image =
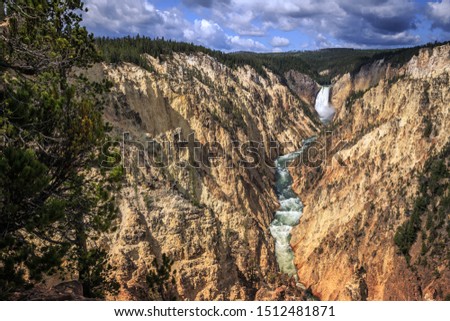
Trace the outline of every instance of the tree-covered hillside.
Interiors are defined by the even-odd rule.
[[[96,39],[96,44],[102,57],[106,61],[111,63],[130,62],[145,68],[150,68],[141,54],[147,54],[162,59],[169,56],[175,52],[189,54],[201,52],[215,58],[219,61],[230,67],[249,65],[256,69],[260,74],[265,75],[265,70],[261,67],[263,66],[257,59],[243,55],[232,55],[190,43],[181,42],[159,38],[154,39],[137,35],[136,37],[113,38],[102,37]]]
[[[322,84],[330,83],[335,76],[349,72],[353,73],[359,70],[363,65],[380,59],[384,59],[395,64],[401,64],[406,62],[422,48],[427,46],[431,47],[438,44],[429,44],[417,47],[387,50],[375,49],[364,50],[345,48],[336,48],[313,51],[303,51],[280,53],[263,53],[243,52],[225,53],[197,45],[160,38],[152,39],[148,37],[136,36],[137,37],[114,38],[97,38],[96,43],[104,60],[111,63],[126,62],[134,63],[145,68],[149,68],[142,54],[146,54],[163,59],[175,52],[180,52],[188,54],[199,52],[205,53],[232,68],[245,65],[249,65],[262,75],[266,75],[264,67],[268,68],[283,78],[285,73],[290,70],[295,70],[309,75],[318,82]]]

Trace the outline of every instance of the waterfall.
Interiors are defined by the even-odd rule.
[[[280,208],[276,211],[274,219],[270,226],[270,231],[275,240],[275,252],[280,271],[290,276],[294,276],[297,280],[297,271],[293,261],[294,254],[290,245],[291,233],[292,228],[298,224],[303,211],[303,204],[292,189],[293,180],[288,169],[288,165],[296,158],[302,155],[303,151],[315,140],[315,136],[305,140],[301,149],[295,152],[281,156],[275,161],[276,169],[276,180],[275,187],[277,196],[280,203]],[[316,99],[315,108],[320,117],[321,121],[325,123],[331,121],[335,113],[334,107],[329,103],[330,87],[324,85],[319,92]]]
[[[315,105],[315,109],[319,115],[321,120],[321,121],[325,123],[331,121],[335,113],[335,110],[333,106],[329,103],[330,87],[326,86],[323,86],[319,92],[316,99]]]

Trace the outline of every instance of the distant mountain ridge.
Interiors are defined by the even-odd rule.
[[[397,64],[405,63],[422,48],[431,48],[435,46],[445,44],[450,42],[433,43],[409,48],[387,49],[363,49],[341,48],[327,48],[314,51],[294,51],[279,53],[257,53],[245,51],[226,53],[190,43],[168,40],[158,38],[154,39],[140,36],[135,37],[115,38],[97,38],[96,42],[104,60],[108,62],[131,62],[146,67],[145,59],[140,56],[145,53],[163,59],[176,52],[188,54],[198,52],[202,52],[216,59],[220,62],[231,68],[248,65],[255,69],[261,76],[267,76],[265,68],[284,78],[285,73],[292,70],[306,74],[321,84],[330,84],[335,77],[348,73],[357,73],[361,67],[374,61],[384,59]],[[323,71],[328,71],[324,75]]]

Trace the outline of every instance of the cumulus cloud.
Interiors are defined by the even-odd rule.
[[[440,28],[446,31],[450,32],[450,0],[443,0],[440,2],[427,2],[427,12],[429,17],[432,21],[433,28]]]
[[[194,21],[194,28],[185,30],[184,35],[186,40],[202,44],[203,45],[225,50],[244,50],[261,51],[267,48],[261,43],[250,38],[243,38],[237,35],[233,36],[227,35],[221,27],[217,23],[203,19]]]
[[[211,8],[215,3],[216,5],[219,3],[229,4],[230,2],[230,0],[182,0],[182,3],[189,7],[200,7]]]
[[[229,43],[233,48],[243,50],[262,51],[267,49],[262,43],[254,40],[250,38],[242,38],[238,36],[229,36],[228,39]]]
[[[154,6],[145,0],[86,0],[86,5],[89,9],[88,13],[84,14],[84,23],[88,29],[97,35],[120,36],[138,34],[154,37],[164,37],[184,41],[192,42],[217,49],[228,51],[237,50],[250,50],[261,51],[266,49],[262,43],[249,38],[245,38],[238,36],[227,34],[219,24],[209,19],[197,19],[192,22],[187,20],[180,9],[176,8],[172,8],[167,10],[159,10]],[[207,6],[211,5],[212,1],[190,1],[186,0],[190,5]],[[246,19],[251,22],[252,17],[248,17],[243,20],[235,20],[243,23]],[[229,0],[221,0],[224,5]]]
[[[308,37],[308,42],[313,48],[335,46],[370,47],[382,47],[412,45],[425,41],[418,34],[426,36],[424,32],[417,32],[419,9],[418,0],[319,0],[179,0],[172,8],[160,10],[149,2],[158,3],[152,0],[86,0],[90,11],[86,16],[86,24],[90,30],[103,35],[117,36],[140,33],[151,36],[162,36],[179,40],[190,41],[221,50],[277,50],[292,45],[282,34],[272,38],[267,36],[271,30],[298,32],[304,41]],[[437,0],[427,4],[425,13],[434,28],[450,31],[450,0]],[[184,13],[190,10],[196,14],[196,20],[192,21],[191,16]],[[269,49],[263,44],[270,44]]]
[[[315,42],[315,46],[318,48],[328,48],[333,46],[331,42],[323,35],[320,33],[316,35]]]
[[[216,14],[220,22],[237,32],[255,21],[260,21],[260,30],[276,29],[286,31],[298,30],[309,35],[314,38],[320,33],[324,37],[337,40],[343,43],[359,46],[385,46],[415,44],[419,39],[411,32],[416,29],[415,21],[418,8],[416,3],[412,0],[361,0],[357,2],[350,0],[324,0],[320,1],[308,0],[302,1],[294,0],[272,1],[250,0],[232,0],[231,5],[227,6],[228,10],[224,10],[224,3],[212,4],[212,12]],[[232,19],[233,13],[252,12],[253,21],[246,21],[242,24]]]
[[[182,18],[182,14],[178,9],[174,8],[170,10],[159,10],[144,0],[87,0],[86,5],[89,11],[84,16],[83,22],[89,30],[93,31],[99,34],[113,36],[120,36],[139,33],[151,36],[163,36],[177,38],[183,35],[183,30],[187,27],[188,22]]]
[[[253,23],[257,16],[254,12],[250,11],[244,11],[236,12],[231,9],[225,9],[225,7],[221,7],[220,10],[214,9],[214,16],[229,28],[236,32],[239,36],[264,36],[266,32],[263,28],[259,27]]]
[[[289,46],[290,42],[289,39],[282,37],[276,36],[271,39],[270,44],[274,47],[284,47]]]
[[[186,29],[184,32],[184,38],[189,41],[199,43],[203,45],[221,49],[229,49],[229,45],[227,42],[227,37],[223,30],[217,23],[203,19],[199,20],[195,20],[193,28]]]

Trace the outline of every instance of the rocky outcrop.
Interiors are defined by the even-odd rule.
[[[332,105],[337,107],[339,109],[345,104],[347,99],[353,94],[358,93],[362,93],[372,87],[377,85],[382,79],[385,80],[400,76],[398,68],[386,63],[382,60],[379,60],[367,65],[363,65],[359,71],[355,74],[348,73],[338,77],[334,81],[333,85],[331,89],[332,93],[330,98]]]
[[[336,80],[333,88],[332,101],[337,110],[332,129],[332,138],[319,137],[316,150],[325,151],[320,166],[297,167],[292,171],[295,178],[294,188],[305,204],[303,215],[298,226],[293,230],[291,243],[295,252],[295,262],[300,280],[323,300],[392,300],[443,299],[450,291],[450,276],[448,272],[448,257],[437,258],[439,263],[435,274],[426,266],[418,272],[409,266],[394,244],[394,235],[399,225],[408,219],[418,189],[417,176],[427,159],[440,152],[449,140],[448,130],[450,126],[449,101],[450,45],[446,45],[430,49],[424,49],[402,67],[394,68],[380,61],[365,67],[356,75],[347,74]],[[412,248],[412,262],[416,257]]]
[[[285,78],[286,78],[288,87],[299,97],[306,102],[309,106],[313,107],[315,103],[316,96],[320,89],[320,86],[310,76],[306,75],[294,70],[290,70],[284,74]],[[311,112],[315,113],[314,108],[311,108]]]
[[[277,273],[273,242],[268,229],[275,209],[279,206],[273,190],[274,172],[272,160],[280,153],[296,150],[303,139],[317,133],[317,126],[305,113],[305,105],[269,70],[267,79],[262,77],[249,67],[230,69],[205,54],[174,54],[163,61],[148,57],[148,70],[129,64],[112,65],[98,64],[89,71],[89,76],[94,80],[108,79],[113,85],[105,110],[105,118],[112,126],[114,135],[119,142],[126,132],[124,153],[126,165],[126,179],[119,198],[120,220],[116,232],[102,240],[108,248],[114,277],[121,286],[117,299],[147,299],[149,294],[146,276],[155,257],[160,262],[163,253],[172,258],[176,291],[179,299],[200,300],[224,299],[229,300],[254,298],[259,285],[270,274]],[[144,162],[145,148],[150,144],[158,145],[159,156]],[[214,161],[206,153],[214,142],[222,148]],[[259,152],[260,160],[253,164],[255,154],[247,153],[250,146]],[[235,148],[247,142],[253,142],[240,150]],[[271,148],[275,143],[281,147],[277,151]]]
[[[51,286],[42,284],[39,285],[30,290],[25,291],[18,293],[14,293],[11,298],[11,300],[18,301],[80,301],[91,300],[83,296],[83,287],[81,283],[76,280],[72,280],[55,284]]]

